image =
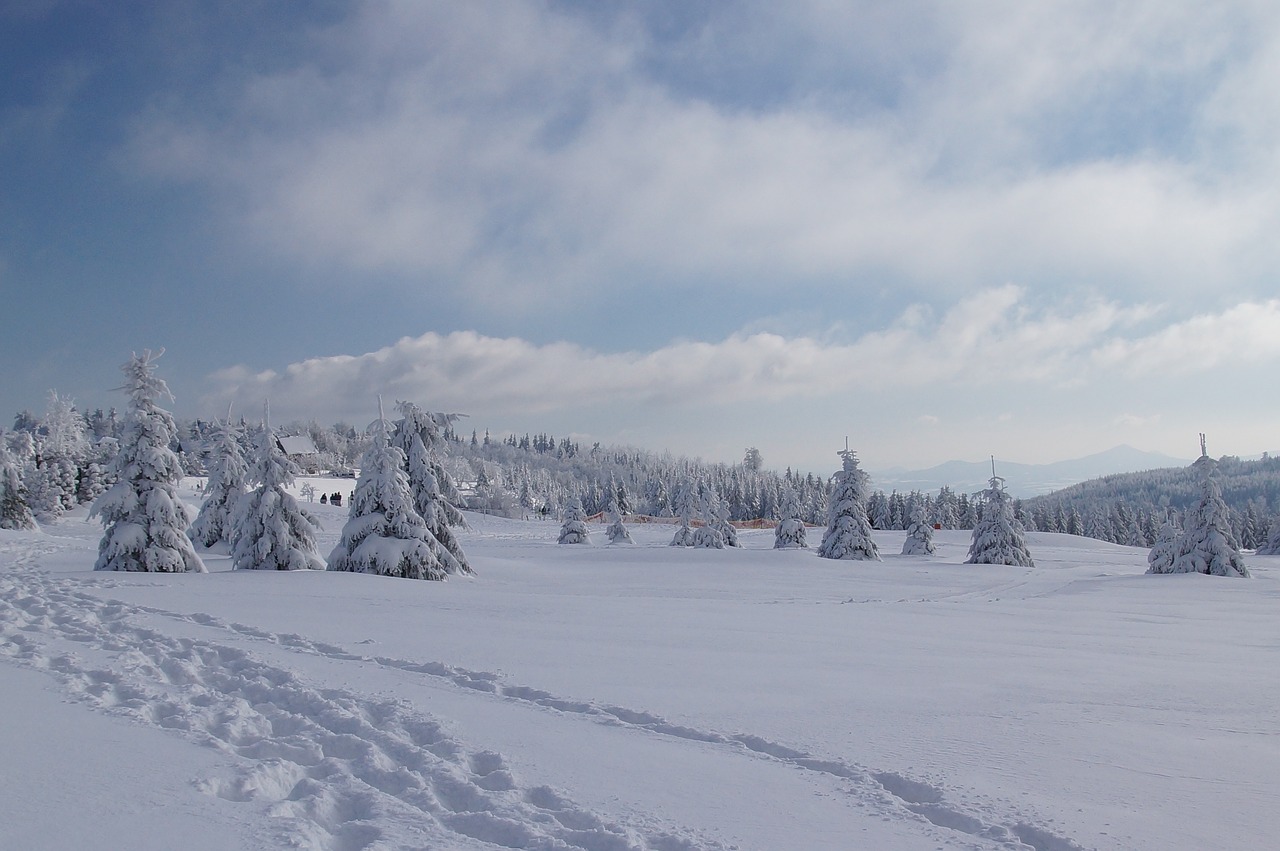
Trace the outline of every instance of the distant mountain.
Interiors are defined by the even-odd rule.
[[[1081,458],[1045,464],[1023,464],[996,458],[996,473],[1005,479],[1007,488],[1014,497],[1025,498],[1045,494],[1088,480],[1114,474],[1190,465],[1191,460],[1177,458],[1160,453],[1143,451],[1126,445],[1120,445],[1111,449]],[[923,470],[909,470],[900,467],[877,471],[869,470],[874,488],[888,493],[894,490],[904,493],[912,491],[935,492],[945,484],[958,493],[972,493],[986,488],[991,475],[990,459],[976,462],[951,461]]]

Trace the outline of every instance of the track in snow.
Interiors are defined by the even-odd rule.
[[[77,589],[75,582],[53,580],[29,566],[41,553],[29,552],[13,570],[0,573],[0,653],[24,665],[53,673],[81,700],[153,726],[177,731],[240,758],[245,768],[236,778],[201,781],[202,790],[229,800],[262,802],[275,821],[281,843],[317,851],[355,851],[377,847],[447,847],[606,851],[649,848],[658,851],[723,847],[690,831],[659,824],[622,825],[579,807],[548,786],[522,786],[500,754],[470,748],[447,733],[440,723],[400,701],[379,700],[339,690],[311,688],[288,670],[267,665],[240,649],[209,641],[172,637],[130,622],[141,615],[161,614],[340,659],[360,658],[296,637],[277,637],[223,624],[208,616],[183,616],[101,599]]]
[[[287,671],[262,664],[243,651],[212,642],[177,639],[128,623],[130,615],[166,618],[332,660],[359,662],[428,677],[462,688],[612,726],[723,747],[845,781],[869,804],[1001,847],[1039,851],[1083,851],[1083,847],[1036,822],[986,803],[963,803],[942,787],[892,771],[876,771],[844,761],[822,758],[755,735],[704,730],[674,723],[652,713],[594,701],[565,698],[535,687],[503,683],[501,675],[438,663],[365,655],[296,634],[278,634],[201,613],[189,614],[107,601],[29,568],[4,576],[0,606],[5,651],[56,672],[91,701],[195,734],[254,763],[245,775],[234,782],[208,785],[209,791],[234,800],[274,800],[273,814],[289,820],[293,831],[319,849],[365,848],[381,839],[375,823],[385,820],[378,807],[412,807],[457,834],[494,845],[517,848],[708,848],[707,842],[682,829],[636,832],[581,811],[547,787],[521,790],[498,754],[469,751],[442,732],[440,725],[399,703],[374,701],[346,693],[306,689]],[[30,645],[32,633],[79,641],[116,652],[125,670],[90,670],[67,656],[52,657]]]

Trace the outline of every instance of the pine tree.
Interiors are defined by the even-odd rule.
[[[17,530],[35,530],[39,528],[26,501],[26,490],[19,474],[17,465],[5,446],[2,435],[0,435],[0,529]]]
[[[937,551],[933,541],[933,526],[927,522],[923,506],[916,506],[913,511],[902,551],[902,555],[933,555]]]
[[[448,572],[444,558],[446,551],[433,536],[427,523],[416,510],[402,451],[390,442],[390,426],[383,416],[379,399],[379,417],[373,428],[373,442],[361,460],[361,474],[352,498],[348,519],[342,531],[339,542],[329,557],[329,570],[414,579],[443,580]]]
[[[794,487],[788,482],[785,487],[783,499],[783,518],[775,528],[775,549],[784,549],[807,548],[806,533],[806,527],[800,516],[800,507],[798,498]]]
[[[1034,566],[1034,562],[1027,548],[1022,527],[1013,515],[1010,498],[1004,488],[1004,480],[993,474],[987,490],[982,493],[984,499],[981,518],[973,530],[971,544],[966,564],[994,564]]]
[[[226,421],[216,424],[210,448],[211,459],[205,497],[195,521],[191,525],[188,533],[197,545],[209,548],[220,542],[233,543],[234,513],[237,502],[246,494],[248,467],[239,443],[239,427],[232,422],[229,410]]]
[[[316,549],[314,530],[320,527],[319,521],[303,508],[287,490],[298,474],[297,468],[280,447],[269,424],[269,411],[264,411],[264,421],[248,477],[257,485],[236,503],[231,541],[233,569],[291,570],[306,569],[323,570],[325,566]]]
[[[122,434],[120,449],[113,466],[118,481],[95,501],[89,516],[100,516],[105,528],[94,570],[153,572],[205,572],[205,568],[186,533],[191,517],[175,491],[182,476],[179,459],[169,446],[177,429],[170,413],[155,405],[160,396],[172,397],[164,381],[155,376],[155,360],[162,354],[145,350],[121,366],[127,380],[123,388],[131,399]]]
[[[580,499],[575,497],[565,510],[563,523],[558,540],[558,544],[590,544],[590,538],[585,522],[585,516]]]
[[[828,525],[818,552],[819,557],[833,559],[880,560],[878,549],[872,537],[871,526],[866,514],[867,474],[859,469],[855,452],[847,448],[837,453],[843,458],[842,470],[834,475],[827,511]]]
[[[1232,534],[1229,513],[1216,478],[1217,463],[1207,455],[1203,433],[1201,439],[1202,456],[1192,465],[1200,472],[1202,489],[1199,503],[1188,512],[1173,562],[1165,571],[1158,571],[1153,564],[1148,573],[1201,573],[1219,576],[1248,577],[1249,573]]]
[[[445,570],[451,574],[470,574],[474,573],[451,527],[466,528],[466,521],[457,506],[462,504],[462,498],[453,479],[444,468],[437,454],[444,446],[442,428],[456,417],[424,411],[409,402],[399,402],[397,408],[402,417],[391,439],[392,444],[401,450],[416,510],[426,523],[433,537],[443,547]]]

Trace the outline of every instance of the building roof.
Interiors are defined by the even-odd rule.
[[[276,437],[283,452],[287,455],[313,455],[318,454],[318,450],[309,436],[303,435],[291,436]]]

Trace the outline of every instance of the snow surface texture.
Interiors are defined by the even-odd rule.
[[[1199,575],[1144,576],[1146,551],[1056,534],[1030,533],[1038,566],[964,565],[968,533],[936,532],[937,554],[850,565],[801,550],[774,550],[771,530],[742,531],[742,550],[670,549],[670,527],[638,527],[633,548],[556,547],[551,524],[474,516],[462,540],[481,575],[429,584],[331,572],[232,572],[228,558],[209,555],[210,574],[93,573],[98,528],[79,509],[43,531],[0,531],[0,701],[9,719],[1,731],[0,847],[165,849],[305,848],[752,849],[1182,849],[1270,847],[1279,829],[1280,757],[1273,602],[1280,596],[1280,559],[1248,556],[1255,579],[1244,582]],[[320,542],[334,544],[347,512],[319,505]],[[899,548],[904,533],[875,533],[888,552]]]

